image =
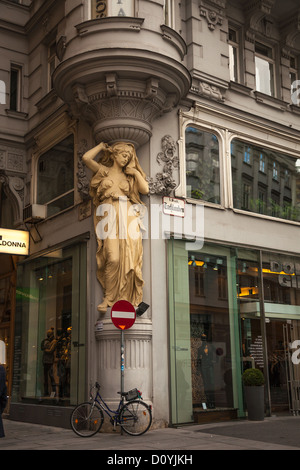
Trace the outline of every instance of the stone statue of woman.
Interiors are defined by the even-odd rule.
[[[133,144],[121,142],[116,143],[110,146],[102,142],[83,155],[82,160],[94,173],[90,184],[90,194],[93,200],[94,208],[94,221],[98,244],[96,256],[97,262],[97,277],[104,290],[104,299],[98,307],[99,312],[104,312],[118,300],[127,300],[137,307],[142,300],[142,291],[144,282],[142,278],[142,262],[143,254],[141,230],[141,205],[140,194],[148,194],[149,190],[145,175],[139,164]],[[99,161],[95,158],[100,154]]]

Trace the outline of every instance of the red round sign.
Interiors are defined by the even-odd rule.
[[[111,311],[111,319],[116,327],[122,330],[129,329],[134,324],[136,317],[136,312],[134,306],[129,302],[125,300],[119,300],[112,306]]]

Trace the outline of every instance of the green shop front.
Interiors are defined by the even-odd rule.
[[[300,258],[289,254],[268,252],[253,249],[207,243],[200,249],[193,250],[193,245],[182,240],[171,239],[168,243],[169,295],[170,384],[171,402],[171,422],[175,424],[193,422],[203,423],[246,416],[242,383],[242,372],[248,368],[260,368],[265,375],[265,411],[267,416],[274,412],[298,413],[300,406],[297,386],[300,376],[297,351],[300,338]]]

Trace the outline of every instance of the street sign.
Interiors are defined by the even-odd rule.
[[[112,306],[111,311],[111,319],[115,326],[121,330],[125,330],[131,328],[135,322],[136,318],[136,312],[134,306],[129,302],[125,300],[119,300]]]

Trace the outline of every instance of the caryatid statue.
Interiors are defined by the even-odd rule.
[[[93,200],[94,208],[94,221],[98,244],[96,256],[97,262],[97,277],[103,288],[104,296],[102,303],[98,307],[98,311],[104,312],[118,300],[127,300],[136,307],[142,300],[142,293],[144,282],[142,278],[142,270],[143,252],[141,231],[142,227],[141,216],[142,203],[140,199],[140,194],[148,194],[149,189],[145,174],[139,164],[134,145],[122,141],[109,146],[102,142],[83,155],[82,160],[94,173],[90,184],[90,194]],[[95,158],[100,154],[99,161]]]

